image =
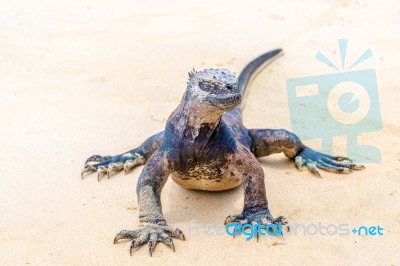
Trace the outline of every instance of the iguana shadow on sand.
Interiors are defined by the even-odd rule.
[[[281,152],[295,163],[298,168],[307,167],[315,176],[320,176],[316,168],[336,173],[349,173],[353,170],[362,170],[364,166],[352,164],[348,158],[319,153],[304,145],[297,136],[283,129],[248,129],[243,125],[240,104],[251,77],[261,66],[275,58],[282,52],[278,49],[264,54],[251,61],[237,77],[227,69],[208,69],[190,72],[187,87],[180,104],[170,116],[163,131],[148,138],[141,146],[117,156],[105,156],[95,155],[88,158],[82,171],[82,179],[85,172],[97,171],[99,180],[102,175],[124,169],[126,173],[133,167],[145,164],[137,184],[140,228],[135,230],[123,230],[115,236],[114,243],[121,239],[132,239],[130,253],[136,247],[147,243],[151,255],[157,243],[162,242],[175,250],[172,236],[185,240],[183,232],[168,225],[163,215],[160,196],[163,187],[169,176],[182,187],[189,189],[212,191],[228,190],[243,184],[244,192],[244,205],[242,213],[230,215],[226,218],[225,223],[255,224],[288,223],[283,216],[273,217],[269,211],[264,180],[264,173],[257,158]]]

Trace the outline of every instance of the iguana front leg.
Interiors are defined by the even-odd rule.
[[[345,157],[339,156],[333,156],[315,151],[304,145],[296,135],[286,130],[281,129],[277,130],[267,129],[252,129],[248,130],[251,141],[251,152],[257,157],[261,157],[276,153],[283,152],[288,158],[293,159],[296,165],[301,171],[303,167],[307,168],[316,176],[321,177],[317,169],[318,168],[327,171],[337,173],[349,173],[353,170],[360,170],[364,169],[364,166],[351,163],[351,160]],[[341,161],[349,161],[346,163]]]
[[[152,255],[153,250],[158,242],[162,242],[171,247],[174,252],[175,250],[174,244],[171,237],[176,237],[185,240],[184,235],[180,229],[174,229],[168,226],[162,213],[161,200],[160,195],[163,187],[169,176],[168,162],[164,153],[158,150],[151,157],[144,168],[139,178],[137,186],[137,193],[139,208],[139,214],[140,228],[135,230],[124,230],[117,234],[113,242],[116,243],[121,239],[128,239],[132,240],[130,251],[131,256],[135,247],[148,243],[149,254]]]
[[[152,154],[158,149],[163,138],[164,132],[160,132],[150,137],[140,146],[122,154],[114,156],[108,156],[94,155],[90,157],[86,160],[85,164],[81,172],[81,177],[83,178],[84,173],[98,171],[98,180],[100,180],[101,175],[107,174],[108,178],[109,178],[111,172],[115,171],[119,171],[123,169],[126,173],[131,169],[139,165],[145,164]]]
[[[243,176],[244,198],[244,205],[242,213],[228,216],[225,221],[225,225],[236,222],[240,224],[250,224],[254,226],[259,223],[265,226],[272,224],[276,224],[280,223],[285,224],[287,223],[286,219],[282,216],[275,218],[271,215],[268,205],[266,194],[264,179],[264,172],[261,166],[250,150],[243,146],[239,145],[238,148],[237,157],[233,162],[237,170]],[[257,233],[257,240],[258,238],[258,231]]]

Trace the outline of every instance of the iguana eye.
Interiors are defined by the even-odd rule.
[[[200,82],[199,85],[202,90],[207,91],[211,91],[213,88],[214,87],[210,84],[205,82]]]

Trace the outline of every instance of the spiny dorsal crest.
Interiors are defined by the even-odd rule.
[[[190,71],[188,72],[189,78],[190,79],[191,79],[196,75],[196,71],[193,67],[192,71]]]
[[[215,68],[205,69],[200,71],[196,71],[193,67],[193,70],[188,73],[189,77],[189,83],[191,82],[208,81],[215,81],[227,84],[235,84],[237,81],[236,75],[232,72],[226,69],[213,69]]]

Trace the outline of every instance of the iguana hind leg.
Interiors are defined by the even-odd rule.
[[[286,156],[294,161],[298,169],[307,168],[316,176],[321,177],[317,169],[321,169],[325,171],[336,173],[350,173],[354,170],[361,170],[365,167],[361,165],[353,164],[350,159],[340,156],[333,156],[316,151],[304,145],[296,135],[284,129],[252,129],[248,130],[251,141],[251,152],[257,157],[267,156],[271,154],[283,152]],[[341,161],[349,161],[346,163]]]
[[[126,174],[129,170],[139,165],[144,165],[154,152],[158,149],[163,138],[164,132],[160,132],[150,137],[140,146],[122,154],[114,156],[108,156],[94,155],[89,157],[86,161],[81,173],[82,179],[86,172],[98,172],[98,179],[99,181],[101,176],[107,174],[108,178],[112,172],[121,171],[123,168]]]

